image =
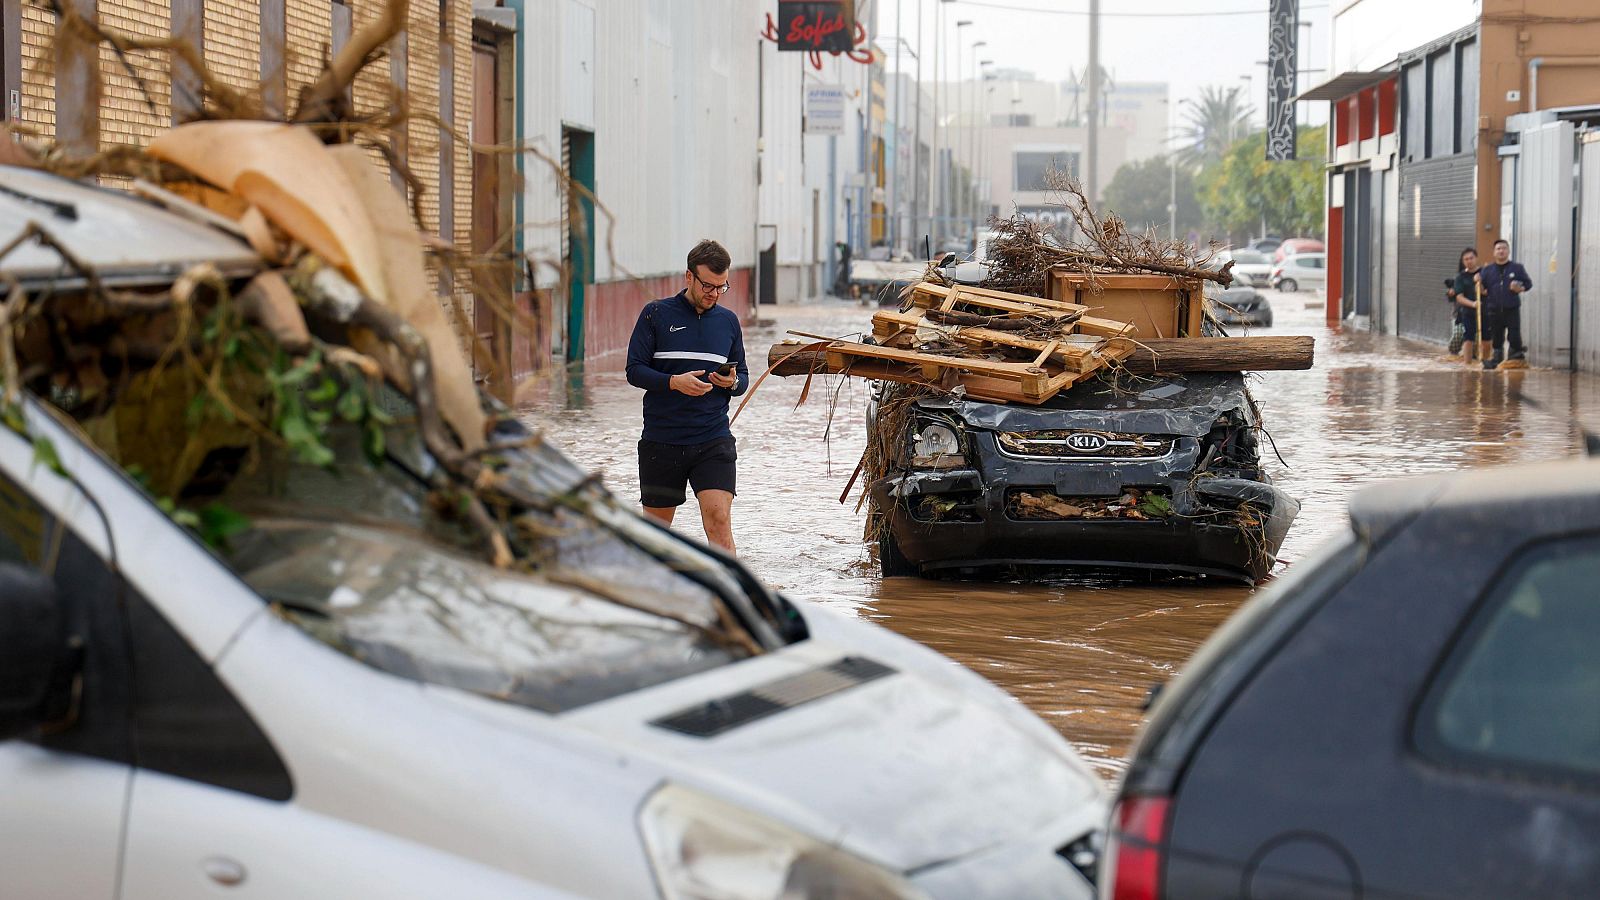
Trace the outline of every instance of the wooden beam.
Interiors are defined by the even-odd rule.
[[[1252,336],[1238,337],[1156,339],[1138,342],[1126,340],[1112,341],[1108,353],[1129,353],[1121,365],[1126,371],[1139,374],[1161,373],[1302,370],[1311,368],[1314,361],[1314,339],[1309,336]],[[802,353],[789,360],[773,373],[780,376],[837,371],[827,367],[822,353]],[[791,343],[774,345],[769,352],[769,366],[776,363],[799,345]]]

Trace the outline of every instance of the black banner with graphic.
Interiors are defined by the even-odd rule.
[[[852,48],[855,35],[855,0],[778,0],[777,37],[780,51],[837,52],[849,52]]]
[[[1269,19],[1266,159],[1271,162],[1296,159],[1297,144],[1295,106],[1298,30],[1298,0],[1270,0]]]

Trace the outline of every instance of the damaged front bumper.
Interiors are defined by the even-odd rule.
[[[980,465],[972,468],[899,472],[871,484],[872,497],[904,560],[924,572],[972,570],[997,567],[1116,569],[1204,575],[1255,582],[1266,575],[1301,504],[1266,480],[1220,474],[1194,474],[1191,469],[1199,447],[1194,439],[1180,440],[1170,455],[1160,460],[1088,464],[1073,460],[1049,461],[1021,460],[999,453],[993,433],[973,433]],[[1171,509],[1141,517],[1020,518],[1011,495],[1020,491],[1036,492],[1067,504],[1104,505],[1132,490],[1163,497]]]

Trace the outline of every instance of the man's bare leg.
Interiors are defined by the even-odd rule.
[[[731,528],[731,505],[734,495],[728,491],[709,489],[697,493],[704,528],[708,542],[720,547],[731,554],[736,554]]]
[[[642,508],[645,514],[659,521],[669,527],[672,523],[675,515],[676,507],[653,508],[646,506]]]

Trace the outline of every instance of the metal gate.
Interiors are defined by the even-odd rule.
[[[1554,122],[1521,132],[1517,182],[1516,234],[1506,236],[1512,243],[1512,256],[1525,266],[1535,285],[1522,302],[1523,335],[1530,365],[1570,369],[1573,362],[1573,329],[1574,309],[1572,301],[1574,125],[1569,122]]]
[[[1442,343],[1448,339],[1452,310],[1445,296],[1443,281],[1455,274],[1461,249],[1475,245],[1475,159],[1470,153],[1401,164],[1398,227],[1396,321],[1399,335]],[[1489,248],[1480,246],[1479,253],[1486,253]]]
[[[1580,171],[1577,251],[1575,255],[1577,262],[1575,357],[1577,369],[1591,372],[1600,371],[1600,132],[1585,135],[1580,148]]]

